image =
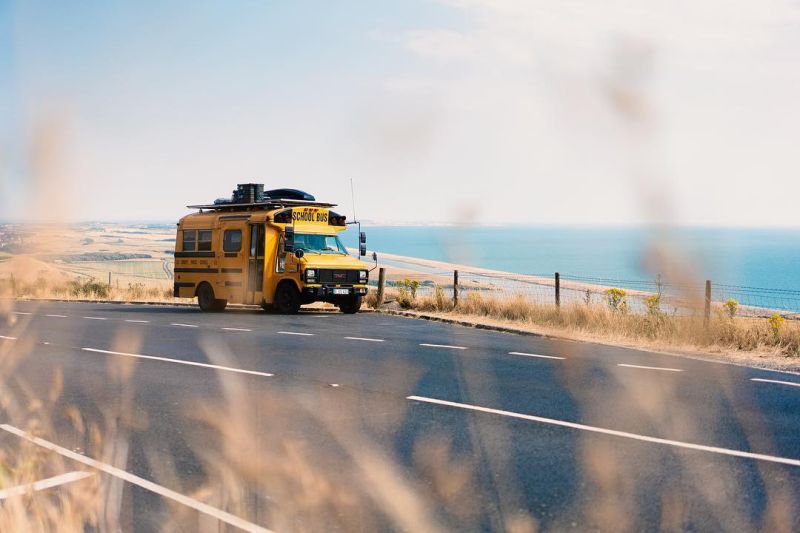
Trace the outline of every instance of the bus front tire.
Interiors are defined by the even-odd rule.
[[[226,308],[227,300],[216,299],[213,289],[209,283],[203,283],[198,287],[197,294],[199,307],[204,312],[221,312]]]
[[[337,304],[341,312],[347,314],[353,314],[357,313],[360,309],[362,304],[362,295],[355,295]]]
[[[300,294],[294,286],[288,283],[284,283],[278,287],[275,294],[274,307],[280,314],[296,314],[299,312],[301,304],[300,299]]]

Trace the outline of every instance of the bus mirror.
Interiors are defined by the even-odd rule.
[[[360,242],[361,244],[365,244],[367,242],[366,233],[364,232],[360,232]]]
[[[296,249],[294,252],[294,256],[298,259],[302,259],[304,256],[304,250],[302,249]]]
[[[363,257],[367,255],[367,249],[366,244],[360,244],[359,251],[361,257]]]
[[[376,252],[373,252],[372,257],[373,261],[377,264],[378,260],[378,257]]]
[[[284,251],[289,252],[289,253],[294,252],[295,241],[294,240],[294,229],[291,227],[287,227],[285,230],[284,247]]]

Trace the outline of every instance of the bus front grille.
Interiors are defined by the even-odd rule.
[[[319,281],[323,283],[349,284],[358,283],[359,279],[359,270],[343,269],[319,269]]]

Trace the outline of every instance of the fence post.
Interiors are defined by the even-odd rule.
[[[557,271],[555,274],[555,303],[557,307],[560,307],[561,302],[560,295],[560,275]]]
[[[459,279],[459,274],[458,270],[454,270],[453,295],[453,304],[455,308],[458,304]]]
[[[383,303],[384,298],[385,282],[385,268],[380,266],[379,270],[378,287],[377,292],[376,309],[380,307]]]
[[[109,270],[108,275],[108,288],[110,292],[112,288],[112,274]]]
[[[706,324],[710,320],[711,300],[711,280],[706,280],[705,285],[705,300],[704,317]]]

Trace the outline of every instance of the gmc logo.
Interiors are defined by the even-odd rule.
[[[346,274],[344,273],[334,273],[334,280],[346,280]]]

